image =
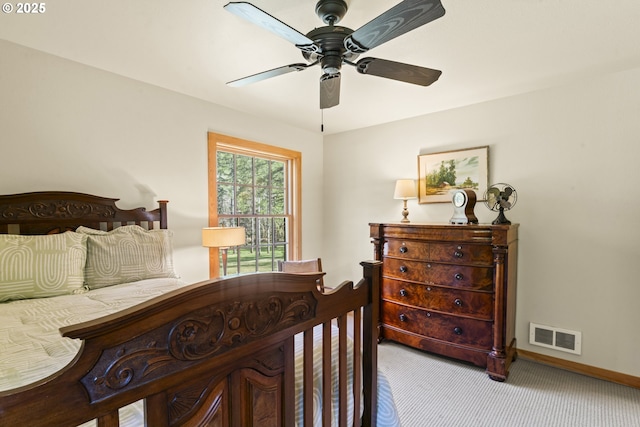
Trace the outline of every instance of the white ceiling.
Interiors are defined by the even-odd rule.
[[[358,73],[351,67],[343,66],[341,105],[324,111],[325,134],[351,130],[562,84],[591,76],[640,66],[640,0],[441,0],[447,12],[443,17],[374,49],[365,55],[443,70],[440,80],[427,88]],[[45,2],[46,11],[38,15],[0,14],[0,38],[85,64],[252,114],[267,117],[319,133],[322,118],[319,106],[319,66],[238,88],[226,87],[225,82],[280,66],[304,61],[299,50],[284,40],[223,10],[227,0],[50,0]],[[316,0],[251,0],[253,4],[303,33],[324,25],[315,14]],[[399,2],[395,0],[348,0],[349,10],[339,25],[356,29]]]

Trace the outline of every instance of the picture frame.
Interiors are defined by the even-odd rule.
[[[451,203],[450,191],[457,189],[471,189],[475,191],[478,201],[482,201],[488,187],[488,168],[489,146],[482,146],[473,148],[418,155],[418,204],[435,203]]]

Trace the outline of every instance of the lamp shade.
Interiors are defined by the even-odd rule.
[[[245,227],[207,227],[202,229],[202,246],[207,247],[211,247],[226,248],[245,244],[246,240],[245,231]]]
[[[415,182],[413,179],[401,179],[396,181],[396,183],[394,195],[394,199],[401,199],[405,200],[418,198],[417,197]]]

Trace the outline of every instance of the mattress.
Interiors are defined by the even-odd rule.
[[[79,350],[81,341],[63,337],[58,333],[61,327],[75,324],[117,312],[186,285],[182,280],[162,278],[145,280],[93,290],[77,295],[66,295],[48,298],[19,300],[0,304],[0,392],[29,384],[44,378],[61,369],[72,361]],[[379,372],[378,379],[378,425],[382,427],[398,427],[400,423],[387,379]],[[135,427],[144,425],[142,402],[137,402],[120,410],[120,422],[122,427]],[[316,409],[314,413],[315,425],[320,425],[321,375],[320,359],[316,358],[317,367],[314,380]],[[302,364],[302,337],[296,337],[296,364]],[[313,334],[317,337],[314,353],[321,354],[321,329],[317,327]],[[296,418],[298,426],[302,426],[301,401],[296,401]],[[296,387],[300,387],[302,382],[301,368],[296,371]],[[349,400],[349,419],[353,416],[353,399]],[[337,350],[337,336],[333,335],[332,349]],[[88,427],[96,424],[92,421],[83,425]],[[332,405],[337,405],[337,389],[336,396]],[[337,368],[332,375],[337,378]],[[338,425],[335,419],[332,425]]]

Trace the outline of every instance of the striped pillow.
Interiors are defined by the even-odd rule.
[[[84,291],[84,271],[87,254],[87,236],[72,232],[66,232],[61,234],[29,236],[0,234],[0,301],[34,298],[43,298],[80,292]]]
[[[123,283],[155,278],[177,278],[173,265],[171,239],[172,233],[168,230],[147,230],[137,225],[127,225],[115,229],[109,232],[83,227],[79,227],[76,232],[88,235],[87,248],[87,259],[85,271],[85,284],[91,289],[95,289]]]

